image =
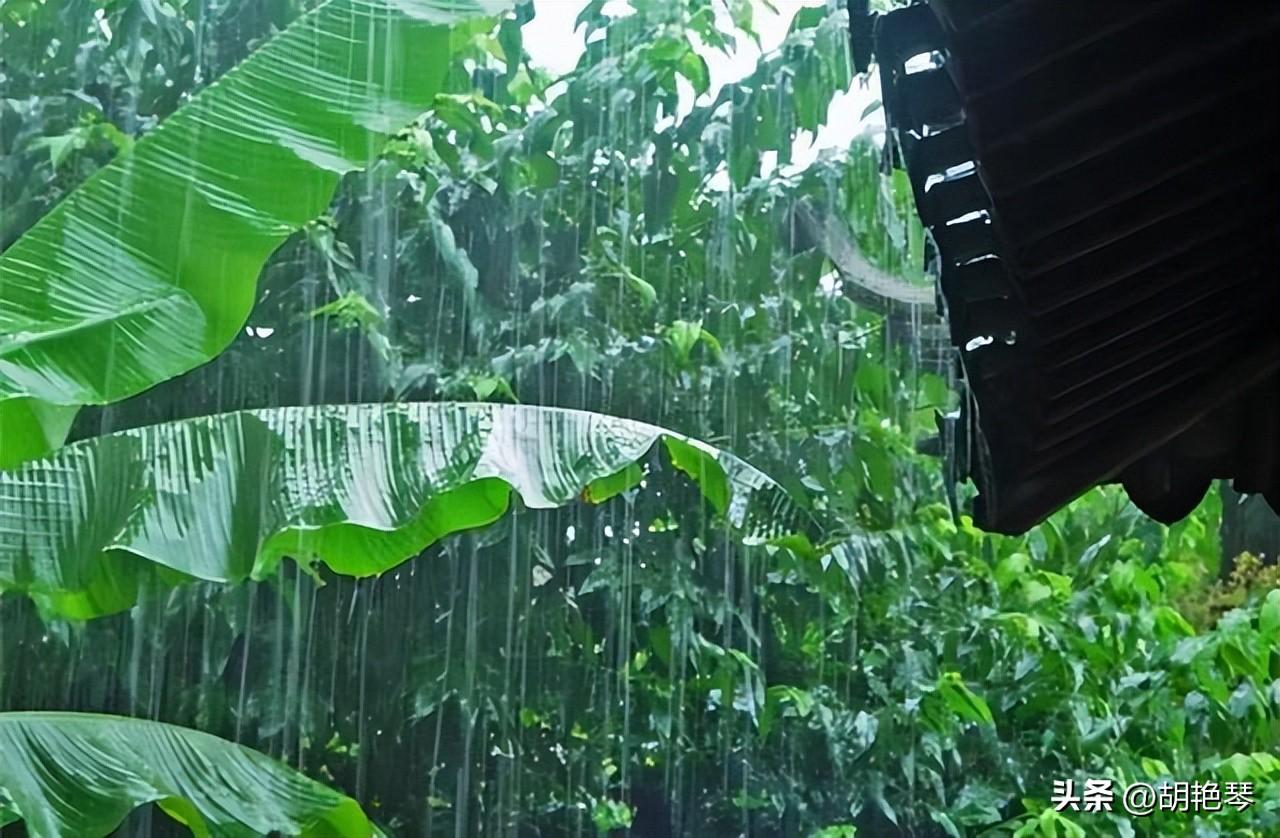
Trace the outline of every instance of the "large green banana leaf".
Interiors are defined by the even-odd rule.
[[[0,590],[22,590],[66,617],[87,618],[124,609],[134,602],[140,573],[161,572],[229,583],[268,575],[285,555],[307,564],[320,560],[341,575],[368,576],[386,571],[447,534],[492,523],[506,511],[513,488],[530,508],[549,508],[581,497],[598,502],[636,485],[642,474],[637,462],[661,438],[675,467],[693,477],[710,503],[747,539],[771,538],[791,526],[795,516],[786,493],[769,478],[733,456],[652,425],[587,412],[517,405],[420,403],[273,408],[217,415],[131,430],[78,442],[0,476]]]
[[[75,405],[115,402],[208,361],[225,348],[243,325],[254,302],[258,274],[268,256],[291,234],[326,208],[342,174],[366,166],[380,151],[384,138],[429,107],[442,84],[450,61],[451,40],[470,34],[449,25],[481,13],[491,14],[511,4],[506,0],[329,0],[318,4],[77,189],[0,256],[0,468],[16,464],[60,437]]]
[[[327,838],[368,838],[376,833],[357,802],[312,780],[265,755],[202,732],[156,722],[105,715],[52,712],[0,713],[0,825],[22,819],[31,838],[99,838],[112,832],[133,808],[153,801],[197,835],[254,838],[272,833]]]

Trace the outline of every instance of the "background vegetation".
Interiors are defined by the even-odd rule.
[[[928,251],[901,175],[884,173],[881,147],[868,136],[801,169],[788,165],[796,131],[819,128],[834,94],[852,84],[843,11],[800,9],[781,48],[712,96],[704,54],[753,37],[750,2],[632,0],[628,16],[611,17],[593,0],[579,18],[589,44],[574,73],[555,80],[525,60],[521,27],[533,5],[454,38],[452,52],[380,59],[445,63],[442,92],[361,171],[344,177],[328,210],[284,242],[262,270],[248,324],[216,359],[127,400],[78,412],[71,439],[240,409],[394,401],[475,401],[575,408],[656,424],[738,454],[789,490],[805,523],[780,541],[734,527],[736,495],[659,447],[584,501],[549,510],[518,508],[488,526],[443,539],[382,574],[356,579],[330,565],[284,562],[257,581],[231,586],[144,574],[111,613],[86,622],[12,573],[0,606],[0,708],[110,712],[185,725],[253,746],[350,795],[391,835],[753,835],[892,836],[1275,835],[1280,828],[1280,578],[1254,557],[1220,556],[1216,494],[1174,528],[1149,522],[1115,489],[1095,489],[1023,538],[991,536],[973,529],[938,460],[917,451],[958,397],[950,365],[918,313],[859,303],[854,278],[839,274],[796,210],[803,202],[847,226],[867,261],[907,283],[927,284]],[[0,248],[12,245],[58,202],[306,9],[298,0],[5,2],[0,5]],[[1257,804],[1244,811],[1143,817],[1051,811],[1054,779],[1135,781],[1244,779],[1258,783]],[[143,808],[121,826],[121,835],[167,834],[172,824]]]

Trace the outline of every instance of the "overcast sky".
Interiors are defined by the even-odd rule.
[[[573,69],[583,49],[582,33],[573,31],[574,20],[588,0],[534,0],[536,16],[524,29],[524,45],[534,63],[556,74],[564,74]],[[845,147],[859,131],[883,129],[882,115],[877,111],[862,122],[860,116],[865,107],[880,96],[878,80],[856,78],[849,93],[837,95],[830,108],[827,125],[820,131],[816,141],[804,131],[798,140],[793,155],[796,166],[803,167],[824,147]],[[776,13],[760,2],[755,2],[754,19],[764,53],[772,51],[781,43],[796,12],[806,6],[823,5],[826,0],[773,0]],[[740,79],[750,73],[762,53],[749,38],[739,38],[737,51],[729,57],[714,49],[703,53],[711,75],[711,89],[708,96],[714,97],[723,84]]]

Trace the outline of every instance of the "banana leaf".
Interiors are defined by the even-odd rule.
[[[339,574],[361,577],[383,573],[448,534],[489,524],[505,513],[514,490],[529,508],[550,508],[581,498],[599,503],[638,484],[643,474],[637,464],[661,438],[673,467],[693,478],[712,507],[745,540],[765,540],[785,532],[799,521],[784,489],[736,457],[653,425],[586,412],[519,405],[413,403],[270,408],[217,415],[124,431],[78,442],[0,475],[0,590],[25,591],[54,613],[81,620],[129,608],[146,573],[157,573],[229,583],[269,576],[286,555],[307,566],[320,561]]]
[[[325,210],[342,175],[370,164],[388,136],[428,108],[443,85],[453,42],[473,34],[460,21],[510,6],[503,0],[327,0],[306,13],[83,184],[0,255],[0,467],[9,467],[60,442],[74,406],[115,402],[206,362],[223,350],[242,327],[255,300],[258,273],[269,255],[293,232]]]
[[[0,712],[0,825],[21,819],[32,838],[100,838],[111,833],[133,808],[153,802],[199,837],[253,838],[272,833],[320,838],[367,838],[377,833],[357,803],[262,754],[208,734],[163,723],[105,715],[55,712]]]

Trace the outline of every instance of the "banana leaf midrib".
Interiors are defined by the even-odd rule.
[[[456,3],[439,0],[327,0],[302,15],[68,194],[0,255],[0,391],[0,428],[25,438],[0,441],[0,467],[11,466],[62,438],[53,426],[16,402],[27,397],[67,408],[118,401],[201,365],[222,352],[243,326],[256,299],[258,273],[277,246],[328,206],[341,176],[374,161],[388,135],[426,109],[442,89],[455,39],[448,25],[510,6],[502,0]],[[415,57],[411,72],[403,62],[369,62],[362,47]],[[293,79],[309,78],[309,93],[299,96]]]
[[[478,403],[401,403],[255,409],[142,427],[80,441],[0,477],[0,588],[29,592],[68,616],[86,618],[129,606],[137,583],[128,575],[158,570],[225,584],[268,577],[285,557],[309,566],[320,561],[337,573],[359,577],[381,574],[447,535],[493,523],[507,511],[513,492],[531,509],[545,509],[585,499],[595,504],[637,485],[644,473],[636,466],[661,439],[675,468],[691,477],[732,531],[751,541],[781,535],[799,520],[784,489],[734,456],[655,425],[572,409]]]

